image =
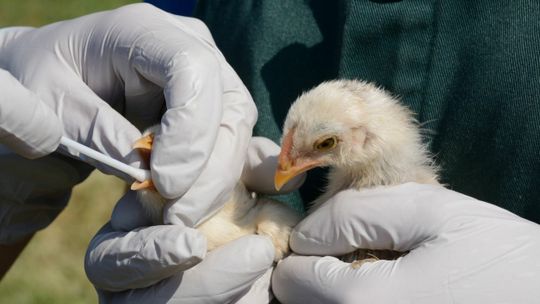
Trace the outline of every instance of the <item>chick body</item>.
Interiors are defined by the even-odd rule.
[[[279,260],[289,253],[289,237],[292,229],[300,220],[300,215],[282,203],[267,198],[258,198],[256,194],[247,190],[243,183],[239,181],[233,190],[229,199],[218,212],[196,227],[207,238],[207,250],[211,251],[227,243],[243,236],[252,234],[267,235],[272,241],[275,248],[275,261]],[[154,224],[163,224],[163,208],[169,201],[164,198],[153,188],[138,189],[138,199]],[[143,135],[145,139],[160,132],[160,125],[149,128]]]

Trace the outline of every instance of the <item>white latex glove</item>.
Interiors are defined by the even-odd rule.
[[[109,303],[268,303],[272,298],[269,289],[271,271],[274,255],[273,245],[267,237],[254,235],[241,238],[206,254],[206,240],[197,230],[180,225],[147,226],[151,224],[136,199],[135,193],[129,192],[117,203],[110,223],[101,229],[91,242],[85,260],[85,267],[89,278],[98,290],[101,302]],[[243,180],[261,174],[267,168],[275,169],[276,160],[280,150],[276,144],[266,138],[254,138],[249,146]],[[270,174],[264,174],[265,177],[249,185],[252,189],[261,191],[274,184]],[[300,177],[294,185],[300,186],[302,177]]]
[[[132,145],[141,135],[139,130],[161,121],[162,133],[156,137],[151,162],[152,178],[159,192],[164,196],[179,201],[168,214],[165,222],[193,226],[222,205],[241,174],[246,151],[256,117],[256,109],[250,96],[243,84],[216,47],[207,28],[197,19],[174,16],[147,4],[134,4],[111,11],[94,14],[22,32],[17,28],[0,29],[0,41],[9,40],[0,47],[0,68],[6,69],[56,113],[64,125],[64,135],[124,162],[139,166],[139,156],[131,150]],[[109,169],[94,163],[101,170],[111,173]]]
[[[38,97],[23,86],[7,71],[0,69],[0,143],[5,145],[15,152],[27,158],[35,158],[43,156],[52,152],[57,149],[62,133],[62,125],[52,110],[40,101]]]
[[[439,186],[410,183],[398,186],[359,191],[350,190],[339,193],[299,224],[292,235],[291,244],[293,251],[303,255],[339,255],[351,252],[355,248],[411,250],[407,255],[394,261],[381,261],[365,264],[357,269],[333,257],[301,256],[292,256],[283,260],[276,268],[272,281],[274,294],[283,303],[475,303],[539,303],[540,296],[540,226],[495,206],[452,191]]]
[[[112,216],[112,222],[131,220],[130,225],[136,225],[135,220],[142,226],[131,231],[114,231],[110,223],[101,229],[91,242],[85,261],[85,269],[90,280],[97,288],[101,303],[233,303],[249,291],[252,284],[270,268],[273,262],[274,248],[269,238],[255,235],[244,237],[219,248],[206,255],[206,238],[195,229],[178,225],[145,226],[147,219],[134,194],[130,190],[117,205]]]

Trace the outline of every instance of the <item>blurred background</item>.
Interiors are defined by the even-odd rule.
[[[75,188],[70,202],[67,208],[50,227],[37,233],[15,264],[0,283],[0,303],[18,304],[35,303],[59,304],[97,303],[97,297],[93,288],[86,278],[83,267],[83,260],[87,245],[93,235],[109,218],[113,206],[124,190],[124,183],[117,178],[94,172],[85,182]],[[65,19],[72,18],[94,12],[115,8],[123,5],[141,1],[117,0],[90,0],[80,1],[58,0],[0,0],[0,27],[19,25],[38,26]]]

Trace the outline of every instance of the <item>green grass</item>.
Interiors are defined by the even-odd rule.
[[[36,235],[11,269],[0,283],[0,304],[52,303],[56,304],[68,303],[72,304],[87,303],[97,303],[97,298],[93,288],[86,278],[83,267],[84,254],[89,241],[98,229],[109,219],[111,210],[114,204],[124,191],[124,184],[116,178],[97,173],[93,173],[88,180],[75,188],[69,205],[53,224]],[[0,27],[19,25],[38,26],[65,19],[72,18],[93,12],[118,7],[122,5],[140,1],[114,0],[101,1],[97,0],[74,1],[60,0],[0,0]]]
[[[62,20],[69,19],[87,14],[93,12],[111,9],[127,4],[142,1],[124,0],[81,0],[77,1],[63,0],[0,0],[0,27],[19,25],[23,25],[38,26]]]

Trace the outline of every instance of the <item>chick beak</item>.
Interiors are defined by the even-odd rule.
[[[320,165],[320,162],[313,160],[309,160],[297,162],[295,166],[291,164],[294,163],[288,160],[283,162],[280,161],[276,170],[274,179],[275,189],[278,191],[289,181],[300,174],[307,171]]]
[[[275,188],[278,191],[289,181],[300,174],[320,165],[321,163],[320,161],[305,157],[291,158],[290,154],[292,146],[292,141],[293,129],[285,136],[283,142],[281,151],[278,160],[278,166],[276,169],[274,180]]]

